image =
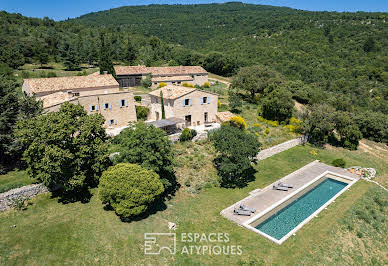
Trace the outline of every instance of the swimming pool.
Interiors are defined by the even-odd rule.
[[[282,201],[275,204],[266,210],[247,221],[244,225],[250,229],[258,233],[279,244],[283,243],[287,239],[321,211],[357,180],[351,178],[337,175],[327,171],[293,193],[286,197]]]
[[[327,179],[305,194],[257,226],[255,228],[279,240],[317,210],[340,191],[349,184],[329,178]]]

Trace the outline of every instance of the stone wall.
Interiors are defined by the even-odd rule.
[[[4,193],[0,194],[0,211],[3,211],[12,208],[12,207],[15,203],[15,201],[22,199],[29,199],[37,195],[48,192],[47,188],[41,184],[34,184],[32,185],[24,186],[20,188],[13,189]]]
[[[306,141],[306,138],[304,137],[305,136],[290,140],[264,150],[260,151],[256,157],[259,160],[263,160],[276,154],[284,151],[294,147],[298,145],[304,144]]]

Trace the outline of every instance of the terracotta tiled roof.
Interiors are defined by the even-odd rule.
[[[216,116],[221,122],[225,122],[230,120],[231,118],[236,116],[236,115],[228,111],[224,111],[226,112],[218,112],[216,115]]]
[[[146,74],[150,73],[150,71],[146,69],[148,68],[144,66],[115,66],[114,69],[115,69],[116,75],[136,75]]]
[[[55,105],[63,103],[67,101],[71,100],[72,96],[73,95],[66,92],[54,92],[54,93],[40,97],[38,98],[43,101],[43,108],[47,108]]]
[[[175,99],[187,94],[196,90],[197,89],[193,88],[180,86],[178,86],[169,85],[164,87],[153,91],[149,93],[151,95],[160,97],[160,94],[161,90],[163,94],[163,98],[168,99]]]
[[[116,75],[122,75],[151,74],[155,76],[162,75],[181,75],[202,74],[207,74],[206,70],[200,66],[182,66],[160,67],[155,67],[135,66],[117,66],[115,67]]]
[[[156,82],[171,81],[193,81],[193,78],[190,76],[169,76],[167,77],[158,77],[152,78],[152,82]]]
[[[39,93],[60,91],[64,91],[76,89],[87,88],[107,87],[111,86],[115,87],[119,85],[112,75],[101,75],[79,76],[61,77],[51,78],[47,78],[25,79],[24,84],[28,86],[33,93]]]

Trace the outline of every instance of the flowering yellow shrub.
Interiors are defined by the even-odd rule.
[[[277,127],[279,126],[279,122],[277,121],[268,120],[262,117],[263,116],[258,116],[257,120],[258,118],[258,122],[259,121],[266,123],[272,126],[273,127]]]
[[[159,88],[161,88],[167,86],[167,84],[163,82],[161,82],[158,87]]]
[[[194,85],[190,84],[187,82],[183,82],[182,85],[183,87],[187,87],[194,88]]]
[[[209,82],[205,82],[203,85],[203,87],[208,88],[210,88],[210,83]]]
[[[247,125],[245,121],[242,117],[238,116],[234,116],[236,117],[233,117],[228,121],[230,125],[241,129],[244,129],[248,126]]]
[[[289,131],[293,133],[297,133],[299,129],[300,125],[302,121],[296,118],[292,117],[290,120],[289,125],[286,125],[285,127],[290,130]]]
[[[219,99],[217,102],[218,108],[220,108],[222,104],[221,103]]]
[[[270,132],[269,128],[267,127],[264,132],[265,135],[268,135]]]
[[[309,153],[314,156],[317,156],[318,154],[319,153],[315,150],[311,150]]]
[[[257,123],[252,126],[260,128],[261,126],[261,124]]]

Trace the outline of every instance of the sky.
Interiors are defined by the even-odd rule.
[[[161,0],[145,0],[141,1],[137,0],[60,0],[0,0],[0,10],[4,10],[11,13],[20,13],[25,16],[32,17],[38,17],[42,18],[46,16],[56,20],[62,20],[77,17],[84,14],[97,11],[105,10],[122,6],[133,5],[162,4],[189,4],[212,3],[219,3],[231,1],[241,1],[247,3],[281,6],[285,6],[298,9],[317,11],[347,11],[351,12],[360,11],[373,11],[388,12],[388,0],[271,0],[213,0]]]

